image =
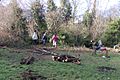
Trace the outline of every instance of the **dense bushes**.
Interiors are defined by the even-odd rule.
[[[103,40],[105,45],[111,47],[112,47],[120,42],[120,19],[116,20],[115,20],[111,22],[110,23],[108,26],[108,28],[104,35],[102,36],[102,40]]]
[[[84,46],[89,47],[90,45],[90,40],[92,40],[88,37],[89,36],[85,37],[81,35],[76,35],[62,32],[60,32],[58,33],[59,37],[59,45],[63,45],[62,41],[64,40],[64,45],[71,46],[72,47],[76,46],[76,47],[80,46]]]
[[[90,42],[92,39],[95,40],[97,38],[102,40],[105,46],[109,46],[112,47],[120,42],[120,19],[118,20],[111,21],[108,25],[108,27],[106,27],[106,26],[109,21],[106,17],[102,18],[104,16],[95,15],[97,16],[95,20],[92,19],[92,13],[91,13],[88,11],[85,12],[83,16],[83,21],[76,23],[74,21],[75,16],[71,16],[72,10],[71,6],[67,1],[63,8],[57,8],[53,2],[54,1],[48,0],[48,7],[47,11],[42,3],[41,5],[39,1],[34,2],[31,6],[31,12],[30,17],[29,15],[30,20],[26,18],[28,16],[23,16],[24,11],[19,7],[16,0],[13,0],[16,2],[12,2],[12,5],[9,12],[11,11],[11,14],[6,14],[6,16],[13,16],[9,18],[4,20],[1,22],[2,24],[8,20],[6,24],[9,24],[9,26],[7,25],[7,30],[9,33],[10,34],[4,37],[0,35],[1,39],[0,41],[7,45],[16,45],[20,46],[28,44],[32,44],[32,42],[31,35],[29,34],[31,33],[36,29],[38,32],[39,39],[39,43],[41,43],[41,41],[42,33],[46,31],[48,32],[47,35],[47,41],[48,43],[54,33],[57,33],[59,37],[59,41],[58,43],[60,46],[64,44],[64,45],[71,46],[78,46],[76,47],[83,46],[89,47],[91,46]],[[27,22],[29,23],[32,25],[27,25]],[[29,33],[29,28],[31,32],[30,33]],[[99,36],[103,35],[102,36],[102,37]],[[33,27],[28,27],[31,26]],[[105,29],[108,28],[107,30]],[[4,32],[6,32],[5,30]],[[12,39],[11,37],[12,35]],[[0,44],[2,44],[1,42]],[[89,35],[91,36],[88,36]]]

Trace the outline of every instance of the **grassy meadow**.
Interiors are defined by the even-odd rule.
[[[46,79],[41,79],[44,80],[120,80],[120,55],[118,54],[110,53],[110,58],[104,58],[97,56],[99,55],[92,56],[90,52],[78,53],[82,55],[80,57],[81,61],[81,65],[77,65],[72,63],[67,63],[57,62],[49,60],[38,60],[33,63],[34,64],[27,65],[23,65],[19,64],[20,60],[27,54],[25,51],[17,52],[7,49],[2,49],[1,47],[0,52],[0,80],[23,80],[21,76],[21,73],[28,69],[32,70],[36,73],[42,76],[46,77]],[[99,72],[98,67],[103,66],[115,68],[117,70],[104,71],[100,71]],[[70,52],[69,53],[69,54],[73,55],[76,53]],[[59,52],[61,53],[68,54],[68,52]]]

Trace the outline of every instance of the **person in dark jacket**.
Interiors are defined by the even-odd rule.
[[[45,45],[46,45],[47,39],[46,32],[44,32],[41,40],[42,40],[42,44]]]

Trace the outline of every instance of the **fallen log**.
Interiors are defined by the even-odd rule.
[[[46,48],[36,48],[31,52],[40,54],[45,55],[50,55],[55,53],[53,52],[52,52],[48,49]]]
[[[53,61],[65,62],[69,62],[77,64],[81,64],[80,59],[72,56],[70,55],[53,55],[52,58]]]

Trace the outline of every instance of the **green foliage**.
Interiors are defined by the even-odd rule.
[[[56,6],[53,0],[49,0],[47,1],[48,7],[47,6],[49,12],[50,11],[56,10],[57,7]]]
[[[93,22],[92,17],[92,13],[90,13],[87,11],[86,11],[83,17],[83,22],[85,26],[89,28],[92,24],[92,20]]]
[[[63,8],[66,4],[66,1],[68,0],[60,0],[61,7]]]
[[[41,5],[39,1],[37,2],[36,0],[36,2],[32,4],[32,9],[31,7],[32,13],[34,15],[32,15],[34,19],[35,23],[34,26],[35,24],[35,29],[38,29],[39,32],[40,30],[43,31],[41,30],[45,31],[47,29],[47,25],[45,20],[44,9],[43,9],[44,7],[45,6]]]
[[[9,44],[7,45],[11,46],[9,45],[14,46],[18,46],[19,44],[19,47],[21,43],[21,46],[25,44],[26,41],[27,43],[28,33],[28,29],[26,25],[26,18],[24,18],[22,14],[23,14],[23,13],[22,9],[18,7],[17,2],[16,1],[12,3],[13,5],[12,4],[13,8],[12,6],[13,10],[14,14],[13,12],[14,16],[13,17],[14,21],[11,26],[11,32],[13,37],[14,37],[13,41]]]
[[[120,42],[120,19],[116,20],[113,21],[109,23],[111,24],[108,24],[108,28],[104,35],[103,36],[103,40],[105,44],[106,45],[112,47]]]
[[[92,40],[90,35],[89,35],[85,37],[84,36],[82,42],[84,46],[88,48],[92,48],[91,42],[90,41]]]
[[[65,21],[66,21],[70,20],[72,12],[72,7],[70,2],[68,1],[70,0],[61,0],[61,8],[63,12],[62,15],[63,16]]]
[[[72,8],[70,2],[66,5],[65,16],[65,20],[70,20],[72,12]]]
[[[85,38],[84,36],[80,35],[71,34],[69,33],[60,32],[58,33],[60,38],[59,39],[59,44],[62,45],[62,41],[63,41],[62,37],[65,36],[64,40],[64,44],[68,46],[73,46],[71,47],[76,46],[78,47],[79,46],[84,46],[85,45],[87,47],[91,46],[90,45],[90,40],[91,40],[89,36],[88,36]]]

